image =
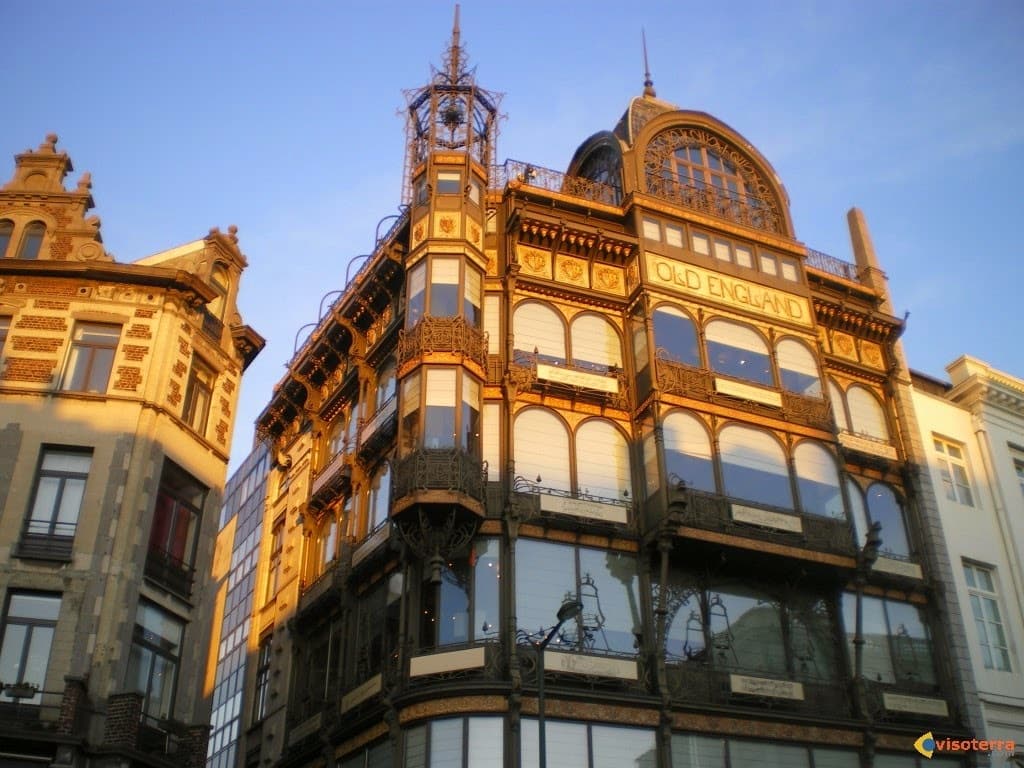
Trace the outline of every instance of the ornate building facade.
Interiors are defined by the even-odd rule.
[[[38,149],[17,155],[14,178],[0,189],[0,754],[3,765],[167,765],[169,760],[196,767],[205,761],[213,667],[206,651],[213,614],[209,576],[241,374],[264,344],[261,336],[243,323],[236,309],[239,280],[247,264],[233,228],[131,263],[118,262],[103,248],[98,217],[86,215],[93,204],[88,173],[69,191],[63,185],[72,163],[51,134]]]
[[[856,264],[810,250],[796,238],[786,193],[768,161],[735,130],[708,115],[659,100],[649,78],[616,127],[585,140],[563,173],[516,161],[496,164],[498,97],[480,87],[466,64],[456,25],[444,62],[426,86],[408,93],[406,177],[402,210],[297,352],[257,425],[273,456],[250,646],[245,766],[537,766],[541,707],[549,761],[570,766],[916,766],[913,742],[925,731],[968,736],[978,721],[978,704],[959,673],[967,652],[929,479],[915,469],[922,453],[898,336],[902,333],[861,212],[848,214]],[[932,764],[961,765],[937,754]]]

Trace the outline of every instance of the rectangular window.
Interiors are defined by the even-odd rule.
[[[500,545],[497,539],[480,539],[474,543],[468,558],[455,559],[442,566],[440,584],[425,583],[423,589],[423,604],[421,608],[420,645],[425,648],[431,648],[497,639],[500,628],[499,606],[500,564]]]
[[[410,328],[416,325],[422,317],[425,311],[426,261],[422,261],[409,271],[408,294],[406,320],[406,327]]]
[[[934,685],[936,681],[930,633],[921,608],[913,604],[870,596],[863,596],[863,675],[867,680],[893,684]],[[851,662],[855,655],[856,595],[845,592],[842,597],[843,617]]]
[[[731,261],[731,248],[728,242],[720,240],[714,240],[714,254],[717,260],[728,262]]]
[[[994,670],[1010,672],[1011,668],[1008,643],[1004,629],[999,606],[999,599],[993,570],[964,561],[963,568],[985,668]]]
[[[264,597],[264,601],[268,602],[275,597],[278,589],[282,567],[282,559],[284,536],[284,522],[280,521],[274,525],[271,535],[271,546],[268,563],[267,574],[267,579]]]
[[[487,481],[500,481],[501,472],[500,451],[500,406],[496,403],[485,403],[483,407],[482,430],[482,457],[487,465]]]
[[[786,280],[793,282],[797,282],[799,279],[799,273],[797,265],[794,260],[786,258],[781,258],[780,261],[782,277]]]
[[[194,478],[172,462],[165,461],[158,492],[150,534],[145,575],[178,594],[187,597],[191,595],[197,534],[199,527],[201,512],[207,490]]]
[[[501,351],[500,319],[501,297],[497,295],[484,295],[483,314],[483,326],[487,336],[487,350],[489,355],[498,355]]]
[[[655,241],[661,241],[661,230],[659,222],[653,219],[645,218],[642,221],[642,233],[645,238]]]
[[[268,714],[272,636],[268,635],[260,639],[257,656],[256,677],[253,705],[252,723],[256,723],[262,720]]]
[[[684,233],[683,228],[675,225],[667,224],[665,226],[665,241],[667,245],[680,248],[684,247]]]
[[[424,447],[430,449],[455,447],[455,429],[456,369],[431,369],[426,370],[426,381]]]
[[[414,181],[414,189],[413,196],[415,205],[420,206],[425,205],[429,199],[429,193],[425,177],[421,176]]]
[[[695,233],[692,236],[692,242],[693,252],[704,255],[710,255],[710,240],[705,234]]]
[[[36,477],[31,506],[19,550],[22,556],[31,554],[44,557],[48,554],[70,557],[72,542],[78,521],[92,458],[91,451],[68,449],[44,448]]]
[[[437,175],[437,194],[461,194],[462,190],[461,175],[458,171],[439,171]]]
[[[471,179],[469,186],[469,200],[473,203],[479,206],[482,194],[480,182],[475,179]]]
[[[6,685],[0,696],[0,703],[40,704],[41,699],[40,692],[44,687],[52,642],[60,609],[61,596],[43,593],[10,591],[0,635],[0,680]],[[14,697],[14,693],[27,695]]]
[[[778,276],[778,269],[776,259],[772,254],[760,254],[760,268],[763,273],[774,276]]]
[[[962,446],[933,435],[933,445],[937,455],[937,463],[947,499],[958,502],[966,506],[974,506],[973,497]]]
[[[177,617],[148,602],[140,600],[137,610],[129,659],[126,687],[143,696],[143,714],[149,718],[159,720],[172,718],[177,673],[185,624]]]
[[[502,719],[497,717],[471,717],[434,720],[426,724],[410,729],[406,737],[406,747],[403,768],[500,768],[503,764],[503,734]],[[552,766],[559,763],[555,760],[551,760]],[[348,768],[348,764],[344,763],[341,768]]]
[[[205,435],[214,386],[215,374],[212,369],[198,358],[194,358],[187,382],[183,412],[183,418],[195,432],[201,435]]]
[[[110,324],[79,322],[75,327],[69,356],[60,388],[70,391],[105,393],[107,389],[122,326]]]
[[[753,259],[752,254],[749,248],[741,246],[736,246],[734,250],[736,263],[740,266],[748,268],[752,268],[753,264]]]
[[[11,321],[11,317],[0,316],[0,353],[3,350],[9,330]]]

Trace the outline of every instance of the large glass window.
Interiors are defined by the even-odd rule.
[[[41,222],[35,221],[26,226],[17,258],[28,260],[34,260],[39,258],[41,247],[46,230],[45,225]]]
[[[348,682],[355,684],[362,682],[382,671],[385,660],[391,657],[397,647],[401,598],[403,586],[401,574],[394,573],[359,599],[356,621],[356,641],[354,649],[354,666],[350,667],[355,676]]]
[[[403,380],[401,413],[402,451],[406,453],[420,446],[427,449],[449,449],[458,448],[474,456],[479,456],[481,451],[480,420],[482,388],[478,381],[461,369],[430,367],[423,373],[414,373]],[[425,387],[421,387],[421,376],[425,377]]]
[[[1000,601],[996,586],[994,570],[964,561],[963,568],[984,665],[988,669],[1011,672],[1009,646],[1000,611]]]
[[[743,379],[767,386],[773,386],[770,354],[764,339],[753,329],[737,323],[723,320],[714,320],[707,324],[706,335],[709,364],[715,372]]]
[[[37,692],[32,697],[17,699],[20,703],[37,704],[42,700],[39,692],[44,688],[51,648],[61,604],[61,595],[22,591],[10,591],[0,634],[0,679],[4,684],[34,686]],[[0,702],[14,701],[9,692],[0,692]]]
[[[654,768],[658,765],[656,739],[656,731],[652,728],[646,728],[593,724],[554,720],[546,720],[545,725],[547,765],[580,768]],[[521,740],[521,768],[536,768],[539,763],[539,742],[538,725],[536,719],[523,717],[522,721]]]
[[[433,720],[425,724],[411,728],[406,732],[403,768],[500,768],[504,765],[503,720],[499,717],[479,717],[474,717]]]
[[[543,487],[566,491],[571,491],[569,435],[565,423],[551,411],[541,408],[529,408],[517,413],[514,424],[515,474],[532,483],[536,482]]]
[[[406,327],[412,327],[425,315],[436,317],[448,317],[463,316],[471,326],[480,327],[482,320],[482,273],[457,256],[432,256],[415,265],[409,272]]]
[[[805,513],[841,519],[845,517],[836,459],[825,447],[818,443],[809,441],[799,443],[794,451],[794,459],[801,510]]]
[[[121,329],[119,325],[85,322],[78,322],[75,326],[70,353],[64,373],[61,389],[75,391],[105,393],[107,388]]]
[[[499,630],[499,584],[500,577],[499,542],[494,539],[483,539],[474,543],[469,557],[450,561],[440,570],[441,582],[424,584],[424,604],[421,610],[421,644],[425,647],[438,647],[496,638]]]
[[[881,522],[882,553],[900,558],[909,558],[911,554],[903,510],[892,489],[883,483],[874,483],[867,489],[867,509],[869,522]]]
[[[622,358],[620,338],[615,328],[606,318],[593,314],[582,314],[573,319],[570,330],[573,364],[578,367],[602,372],[622,368]]]
[[[863,595],[863,674],[866,680],[884,683],[913,683],[934,685],[936,681],[930,633],[921,607],[908,603]],[[850,659],[854,659],[857,595],[845,592],[842,597],[843,615]]]
[[[851,385],[847,391],[846,398],[850,417],[851,431],[858,434],[863,434],[881,440],[889,440],[889,433],[884,413],[881,405],[876,397],[864,387],[857,385]]]
[[[371,534],[386,522],[389,516],[390,486],[391,486],[390,467],[389,463],[385,461],[379,468],[373,478],[370,488],[368,500],[367,529],[367,535]]]
[[[726,495],[736,498],[787,509],[793,509],[793,502],[788,469],[782,447],[770,434],[754,429],[730,424],[721,431],[719,440],[722,471]]]
[[[680,411],[673,411],[665,417],[663,424],[666,469],[671,483],[681,479],[687,487],[709,492],[716,492],[716,486],[712,450],[707,430],[699,420],[691,414]]]
[[[822,391],[817,366],[813,355],[804,343],[793,339],[782,339],[776,347],[780,378],[782,389],[806,396],[821,397]]]
[[[194,358],[187,383],[182,416],[192,429],[200,435],[204,435],[207,426],[215,379],[215,375],[212,369],[198,358]]]
[[[584,605],[580,615],[573,621],[567,622],[551,646],[586,652],[636,654],[636,634],[641,628],[638,599],[638,587],[635,556],[629,553],[571,546],[530,539],[520,539],[516,552],[516,606],[519,629],[535,634],[555,624],[557,611],[566,597],[578,599]]]
[[[26,524],[26,532],[31,535],[72,538],[75,533],[91,463],[92,451],[50,448],[44,448],[39,468],[37,472],[30,514]]]
[[[146,601],[140,601],[137,609],[127,673],[127,687],[143,696],[143,714],[153,719],[171,719],[173,715],[173,705],[185,623],[177,617]]]
[[[517,306],[513,315],[514,345],[514,355],[517,362],[524,363],[536,358],[538,362],[554,364],[564,364],[566,357],[565,326],[561,316],[548,306],[535,302],[527,302]]]
[[[632,498],[631,476],[628,445],[622,432],[607,420],[592,419],[581,424],[577,431],[575,440],[576,452],[577,489],[580,493],[609,499],[628,500]]]
[[[673,733],[671,739],[672,766],[678,768],[808,768],[812,765],[816,768],[860,768],[861,763],[859,753],[851,749],[847,750],[778,743],[778,741],[751,741],[693,734]]]
[[[655,309],[653,314],[654,336],[657,354],[669,360],[695,367],[701,367],[701,360],[697,334],[692,319],[680,309],[667,305],[661,305]]]

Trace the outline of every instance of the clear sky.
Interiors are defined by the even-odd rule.
[[[944,365],[967,352],[1017,376],[1024,376],[1024,254],[1017,239],[1024,217],[1024,2],[1014,0],[697,3],[651,0],[646,3],[462,0],[462,38],[482,86],[505,94],[498,155],[564,171],[576,147],[595,131],[611,128],[643,84],[640,29],[645,26],[653,78],[660,99],[717,116],[742,134],[771,162],[788,191],[797,236],[810,247],[852,261],[845,212],[853,205],[864,211],[899,314],[911,312],[904,344],[911,367],[945,379]],[[1,0],[0,155],[9,158],[56,132],[79,173],[90,170],[105,244],[119,261],[129,261],[204,236],[210,227],[235,224],[250,265],[242,280],[243,318],[267,338],[267,346],[245,377],[235,435],[233,468],[250,448],[253,422],[285,370],[300,326],[316,320],[322,295],[343,285],[347,261],[372,249],[377,222],[401,202],[404,90],[424,84],[449,39],[452,2],[155,2],[47,3]],[[0,183],[14,172],[11,158],[0,165]]]

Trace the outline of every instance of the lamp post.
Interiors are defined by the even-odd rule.
[[[865,538],[865,542],[857,554],[857,563],[855,575],[856,599],[856,610],[854,643],[854,684],[858,710],[861,716],[867,718],[868,715],[863,670],[863,650],[865,643],[863,631],[863,592],[867,576],[877,559],[882,542],[881,533],[881,523],[876,521],[871,524]]]
[[[557,621],[544,638],[538,642],[531,641],[537,655],[538,693],[538,724],[539,746],[539,768],[546,768],[545,694],[544,689],[544,654],[546,648],[558,633],[565,622],[578,616],[582,609],[582,603],[574,598],[565,598],[556,615]]]

